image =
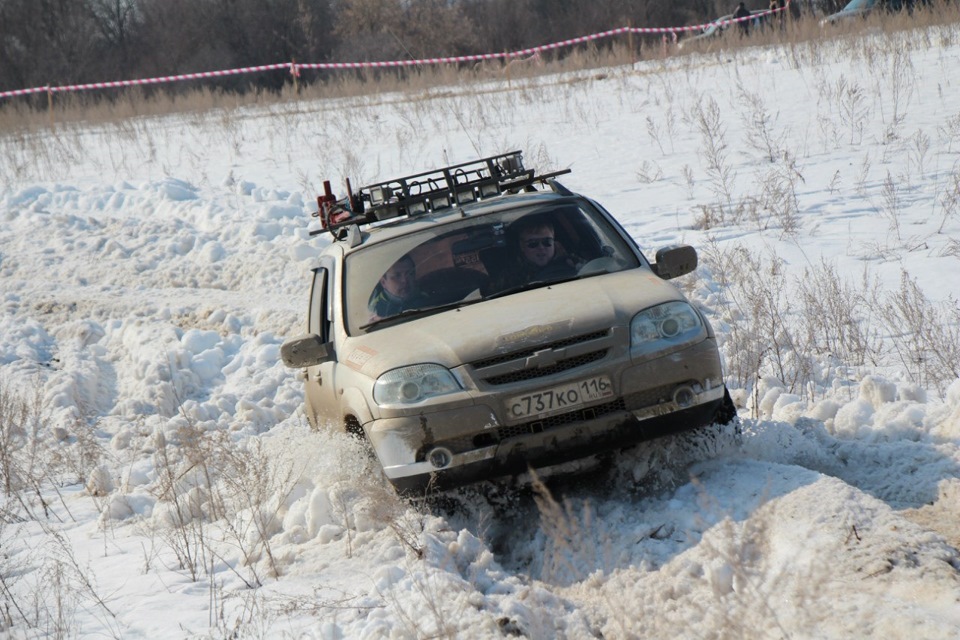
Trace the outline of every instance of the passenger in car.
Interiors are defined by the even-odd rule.
[[[509,241],[514,257],[514,267],[506,271],[504,287],[516,286],[536,281],[555,280],[575,275],[577,270],[575,261],[568,255],[559,252],[553,223],[543,214],[534,214],[515,221],[508,230]]]
[[[390,266],[380,279],[371,294],[368,304],[368,308],[371,314],[370,322],[398,314],[409,309],[417,308],[425,304],[425,297],[420,290],[416,276],[416,265],[411,256],[407,253]]]

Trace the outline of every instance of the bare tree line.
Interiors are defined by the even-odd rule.
[[[679,26],[708,20],[731,11],[731,0],[565,0],[297,0],[0,0],[0,90],[157,76],[285,62],[364,61],[462,55],[473,53],[511,51],[623,26]],[[228,91],[277,90],[291,78],[277,72],[218,79],[219,87]],[[766,8],[765,0],[747,2],[752,9]]]

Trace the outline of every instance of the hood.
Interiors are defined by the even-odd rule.
[[[668,301],[685,299],[674,286],[646,269],[631,270],[553,285],[426,316],[350,338],[344,344],[340,360],[371,377],[400,366],[419,363],[436,363],[452,369],[463,364],[619,325],[626,328],[636,312]]]

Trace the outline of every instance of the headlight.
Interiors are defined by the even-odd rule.
[[[444,367],[436,364],[421,364],[404,367],[390,371],[380,376],[375,383],[373,392],[374,400],[380,405],[403,404],[415,403],[428,398],[460,390],[460,386],[450,371]]]
[[[675,301],[645,310],[634,317],[631,323],[631,350],[633,355],[645,356],[694,342],[706,337],[707,333],[705,326],[698,313],[687,302]]]

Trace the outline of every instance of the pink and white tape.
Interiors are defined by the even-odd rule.
[[[298,78],[302,69],[320,70],[395,68],[519,58],[627,33],[646,34],[675,34],[691,31],[700,31],[714,24],[725,26],[742,21],[749,20],[787,10],[783,7],[754,13],[747,17],[684,27],[659,27],[653,28],[625,27],[512,52],[493,53],[408,60],[354,62],[308,63],[287,62],[240,68],[136,79],[70,85],[37,87],[0,92],[0,98],[14,97],[42,93],[50,94],[123,87],[151,85],[198,79],[211,78],[285,69]]]

